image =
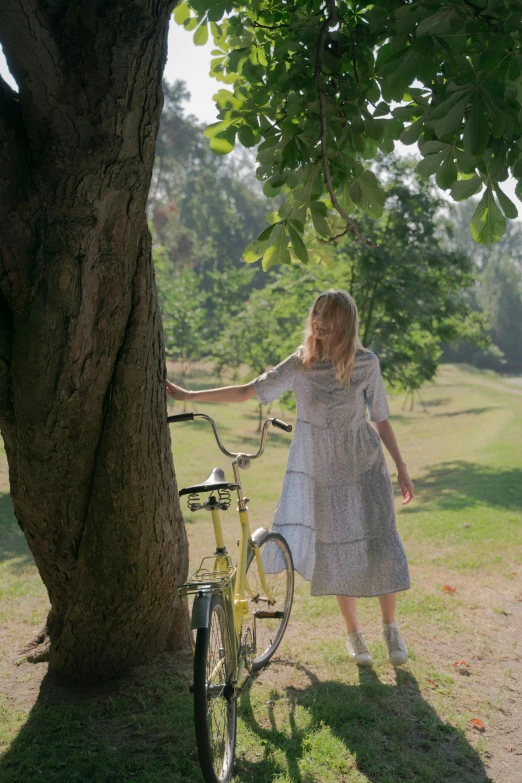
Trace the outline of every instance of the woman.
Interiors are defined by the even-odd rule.
[[[167,394],[177,400],[195,399],[212,402],[239,402],[257,396],[263,404],[268,404],[289,389],[294,389],[297,402],[297,420],[281,496],[277,505],[273,527],[284,535],[290,545],[296,570],[311,583],[311,595],[336,595],[347,629],[347,648],[351,659],[361,666],[372,665],[373,661],[360,628],[356,611],[356,597],[378,596],[382,612],[383,634],[390,663],[396,667],[406,662],[408,651],[395,622],[396,593],[410,587],[407,561],[396,527],[392,484],[381,447],[381,439],[396,464],[403,505],[412,501],[414,490],[388,417],[389,409],[376,355],[362,347],[358,334],[358,317],[355,302],[346,291],[331,290],[317,296],[306,321],[303,344],[288,358],[250,383],[196,392],[185,390],[167,380]],[[366,408],[375,428],[366,419]]]

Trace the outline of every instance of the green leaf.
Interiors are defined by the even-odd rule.
[[[304,228],[306,216],[306,212],[303,216],[304,220],[299,220],[295,218],[289,218],[287,222],[287,223],[292,225],[300,234],[304,234]]]
[[[360,176],[353,180],[348,189],[349,196],[356,205],[371,217],[377,218],[382,216],[386,195],[380,186],[373,172],[366,170]]]
[[[238,138],[241,144],[245,147],[251,147],[255,146],[257,141],[256,137],[251,128],[247,125],[242,124],[239,129],[238,134]]]
[[[486,148],[489,137],[489,124],[484,109],[484,104],[481,97],[478,94],[473,97],[473,101],[471,111],[465,123],[463,138],[463,143],[464,149],[469,155],[478,156],[483,154]]]
[[[345,212],[349,214],[354,208],[354,203],[350,195],[349,188],[351,184],[346,180],[336,194],[338,200],[342,208]]]
[[[444,159],[445,153],[446,152],[442,151],[435,154],[430,154],[423,158],[424,159],[417,164],[417,171],[420,176],[424,178],[427,178],[437,172]]]
[[[288,224],[287,227],[291,242],[292,248],[294,252],[298,259],[304,263],[308,263],[309,259],[308,252],[306,247],[300,235],[292,225]]]
[[[516,219],[518,216],[518,211],[516,205],[509,198],[501,189],[497,184],[495,187],[495,191],[497,195],[500,205],[504,213],[508,218],[512,219]]]
[[[451,148],[444,154],[442,164],[436,174],[436,180],[437,184],[441,189],[446,190],[456,181],[458,172],[453,157],[453,152]]]
[[[263,256],[262,264],[264,272],[273,266],[279,264],[291,264],[291,259],[290,254],[288,249],[286,233],[283,224],[279,224],[275,230],[270,243]]]
[[[467,91],[460,99],[450,111],[444,116],[433,124],[434,131],[439,139],[446,139],[460,133],[461,126],[464,112],[469,102],[469,96],[471,91]]]
[[[420,151],[423,157],[436,153],[441,152],[446,149],[448,145],[439,141],[429,141],[424,143],[420,147]]]
[[[323,201],[312,201],[310,204],[310,208],[312,220],[315,230],[322,236],[330,236],[331,233],[330,228],[326,220],[327,208]]]
[[[179,3],[176,7],[173,13],[173,17],[176,23],[180,25],[184,23],[184,21],[190,17],[190,9],[186,3]]]
[[[451,33],[461,25],[461,21],[460,17],[453,8],[443,8],[432,15],[424,19],[419,23],[416,33],[418,38],[428,34],[442,36]]]
[[[459,86],[456,90],[450,93],[447,98],[434,104],[429,110],[426,116],[426,121],[436,121],[442,119],[458,105],[464,101],[464,98],[468,103],[472,88],[470,87],[465,87]],[[449,86],[447,91],[449,93]]]
[[[237,121],[236,119],[230,119],[226,120],[223,120],[212,124],[207,127],[204,132],[204,136],[207,138],[212,139],[223,131],[227,129]]]
[[[464,174],[473,174],[477,166],[477,162],[475,158],[469,155],[465,152],[457,148],[456,151],[457,165],[459,170]]]
[[[268,245],[268,241],[262,242],[258,238],[249,243],[243,252],[243,258],[246,263],[253,263],[262,257]]]
[[[489,186],[485,192],[474,213],[471,220],[470,229],[472,236],[479,244],[488,245],[500,240],[504,233],[506,228],[506,219],[500,210],[494,198],[491,188]]]
[[[451,188],[451,196],[456,201],[463,201],[475,195],[481,191],[483,184],[482,178],[475,176],[470,179],[466,179],[460,180],[454,183]]]
[[[415,143],[418,139],[423,129],[424,123],[423,116],[406,128],[403,131],[399,137],[399,139],[403,144],[408,145]]]
[[[183,23],[184,30],[191,31],[197,27],[199,22],[197,17],[189,17],[191,18],[187,18]]]
[[[511,169],[512,173],[512,174],[515,178],[520,179],[522,178],[522,157],[515,162]]]
[[[237,130],[236,126],[232,125],[210,139],[210,149],[217,154],[222,155],[228,154],[234,149]]]
[[[197,29],[194,34],[193,39],[195,46],[201,46],[207,43],[209,34],[208,29],[208,25],[205,18],[205,20]]]
[[[270,225],[262,231],[258,237],[258,241],[263,242],[269,240],[273,232],[277,225],[281,225],[279,221],[278,223],[274,223]]]

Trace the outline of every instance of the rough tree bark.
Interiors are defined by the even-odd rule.
[[[49,594],[51,608],[45,629],[33,643],[32,660],[49,659],[51,669],[76,680],[113,676],[168,647],[180,646],[183,631],[174,588],[187,576],[187,543],[177,496],[166,417],[164,348],[145,213],[162,102],[161,79],[165,58],[170,2],[155,0],[3,0],[0,9],[0,41],[20,90],[18,95],[0,80],[0,426],[6,447],[14,509]]]

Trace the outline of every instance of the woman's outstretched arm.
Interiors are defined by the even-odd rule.
[[[413,484],[409,476],[407,468],[404,462],[391,424],[387,418],[385,420],[373,423],[378,434],[390,454],[396,465],[399,465],[398,470],[398,481],[403,499],[403,505],[408,503],[414,498],[414,489]]]
[[[177,400],[196,400],[210,402],[242,402],[256,396],[252,383],[198,391],[186,390],[166,379],[166,389],[167,395]]]

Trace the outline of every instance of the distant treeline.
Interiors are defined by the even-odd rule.
[[[188,94],[183,83],[165,84],[165,102],[149,202],[149,217],[153,234],[156,275],[162,309],[167,355],[185,366],[204,357],[214,360],[218,373],[226,368],[236,371],[245,363],[253,374],[282,359],[298,345],[307,309],[316,293],[333,286],[349,289],[359,305],[362,343],[378,351],[387,381],[411,391],[433,377],[440,360],[465,362],[509,373],[522,373],[522,228],[519,222],[511,222],[501,243],[486,248],[475,244],[469,234],[469,216],[473,203],[447,205],[428,183],[418,178],[411,162],[391,157],[382,158],[377,165],[387,173],[387,200],[384,215],[376,220],[357,214],[364,235],[378,246],[372,249],[345,237],[334,245],[317,241],[312,229],[305,238],[311,262],[302,265],[286,246],[281,248],[282,263],[265,274],[258,263],[247,265],[241,256],[245,246],[267,226],[266,216],[278,211],[279,201],[265,198],[256,180],[253,155],[246,149],[221,158],[210,151],[203,126],[183,111]]]

